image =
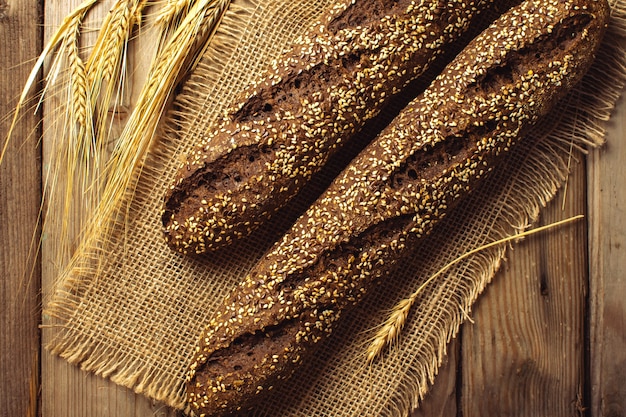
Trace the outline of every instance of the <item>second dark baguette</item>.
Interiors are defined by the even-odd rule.
[[[479,36],[450,64],[424,93],[407,107],[345,170],[269,252],[260,261],[226,300],[207,326],[190,366],[187,389],[189,407],[197,415],[217,416],[248,408],[266,392],[290,376],[295,367],[307,357],[318,342],[329,335],[344,311],[354,305],[388,269],[410,252],[410,248],[484,179],[507,151],[580,80],[591,64],[607,23],[609,10],[606,0],[528,0],[505,14]]]

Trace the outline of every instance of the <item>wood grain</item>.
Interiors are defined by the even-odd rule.
[[[16,128],[5,159],[0,167],[0,242],[0,327],[2,334],[0,338],[0,380],[2,384],[0,391],[0,416],[36,416],[38,411],[39,367],[39,263],[36,257],[36,247],[30,246],[38,243],[37,217],[40,198],[40,152],[37,141],[39,118],[30,111],[23,113]],[[0,146],[4,145],[12,113],[31,68],[30,64],[41,49],[41,37],[39,21],[39,2],[35,0],[16,0],[7,2],[0,1]]]
[[[591,314],[590,331],[591,415],[613,417],[626,416],[626,220],[626,96],[623,95],[610,124],[608,132],[607,143],[605,147],[591,154],[589,163],[590,259],[590,310]]]
[[[586,212],[588,223],[580,222],[527,240],[510,252],[501,272],[474,308],[474,324],[464,325],[460,339],[452,342],[447,365],[441,370],[430,395],[412,416],[470,417],[479,415],[518,416],[626,416],[626,255],[626,225],[624,221],[626,205],[626,97],[622,97],[607,136],[607,146],[590,154],[587,173],[583,162],[574,163],[566,198],[565,210],[561,210],[562,194],[542,213],[541,224]],[[45,351],[41,352],[38,328],[40,289],[47,293],[57,272],[44,245],[42,272],[36,267],[30,276],[25,268],[39,207],[42,162],[35,142],[24,140],[31,134],[37,135],[38,117],[27,111],[20,122],[16,137],[0,170],[0,321],[0,377],[3,384],[0,394],[0,416],[41,415],[45,417],[86,416],[173,416],[177,413],[102,378],[88,374]],[[0,1],[0,117],[11,111],[35,56],[41,49],[40,2],[33,0]],[[60,2],[44,1],[46,31],[55,28],[68,11],[81,1]],[[107,1],[89,17],[94,21],[101,19],[112,2]],[[131,65],[140,68],[150,56],[132,53]],[[128,86],[127,106],[131,105],[138,85],[134,79]],[[3,138],[7,128],[6,118],[0,118],[0,133]],[[53,329],[44,329],[43,343],[51,337]],[[46,131],[43,145],[55,138]]]
[[[584,376],[584,343],[587,271],[587,243],[585,222],[581,221],[529,238],[509,251],[508,260],[475,309],[475,325],[464,326],[462,345],[462,391],[460,409],[464,417],[492,415],[503,416],[574,416],[583,408]],[[541,213],[540,224],[547,224],[585,212],[585,178],[584,163],[574,164],[569,180],[567,195],[563,209],[563,193],[559,193],[554,201]]]

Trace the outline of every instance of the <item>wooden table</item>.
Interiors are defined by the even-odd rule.
[[[575,416],[626,416],[626,398],[626,242],[626,97],[622,97],[609,128],[606,147],[591,152],[587,160],[574,161],[567,187],[541,215],[541,224],[584,213],[586,220],[526,240],[511,251],[493,283],[474,308],[471,323],[464,326],[459,337],[450,345],[450,355],[429,397],[413,416]],[[0,170],[0,252],[1,296],[0,375],[0,413],[4,416],[162,416],[176,413],[99,377],[88,375],[42,349],[48,336],[40,330],[42,297],[53,278],[45,249],[32,271],[25,270],[38,217],[42,185],[41,175],[47,137],[40,143],[25,138],[40,136],[45,128],[45,115],[26,112],[22,117]],[[64,2],[25,0],[0,0],[0,116],[11,113],[35,58],[42,49],[42,41],[78,1]],[[6,118],[0,118],[0,133],[4,139],[8,126]]]

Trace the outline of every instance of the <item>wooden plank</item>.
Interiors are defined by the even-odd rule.
[[[475,308],[474,325],[464,326],[462,341],[462,388],[460,410],[464,417],[493,415],[504,416],[574,416],[582,410],[584,387],[584,345],[587,267],[585,222],[580,221],[540,235],[530,237],[510,251],[502,269]],[[583,213],[585,209],[585,178],[584,163],[574,164],[569,180],[569,186],[563,211],[563,192],[541,214],[540,224],[546,224]]]
[[[135,416],[173,416],[178,415],[174,411],[103,378],[87,373],[44,350],[42,356],[42,417],[55,417],[78,416],[84,417]],[[152,48],[144,49],[140,46],[134,46],[129,49],[128,61],[129,69],[125,91],[114,118],[113,131],[118,135],[128,116],[128,111],[140,89],[142,78],[151,58]],[[54,257],[55,236],[47,236],[42,255],[42,286],[44,301],[49,295],[54,281],[59,273],[58,262]],[[49,0],[45,2],[45,36],[47,40],[66,15],[83,1],[77,0],[62,2]],[[106,0],[90,12],[83,27],[95,29],[82,39],[82,47],[89,47],[95,40],[100,23],[114,2]],[[44,167],[51,157],[46,153],[46,145],[55,140],[53,129],[47,129],[43,136],[44,150]],[[58,113],[52,100],[44,116],[44,120],[50,127]],[[56,329],[43,327],[42,337],[44,346],[53,336]],[[76,217],[85,216],[86,213],[76,212]],[[43,316],[44,325],[48,322],[49,318]],[[144,68],[139,71],[134,71],[138,68]]]
[[[36,416],[38,411],[39,365],[39,291],[40,271],[35,246],[38,241],[37,221],[40,198],[40,151],[37,145],[37,128],[39,120],[29,108],[20,118],[0,169],[0,254],[0,367],[0,380],[2,384],[0,391],[0,414],[7,416]],[[38,0],[0,0],[0,89],[0,146],[4,145],[12,112],[30,71],[30,64],[41,48],[41,40]]]
[[[624,256],[626,245],[626,141],[626,96],[622,95],[609,127],[606,146],[591,154],[589,166],[590,258],[590,310],[591,315],[590,330],[591,416],[626,416],[626,323],[626,256]]]

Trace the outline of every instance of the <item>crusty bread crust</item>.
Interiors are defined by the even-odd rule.
[[[431,62],[466,31],[477,14],[494,0],[457,0],[448,2],[399,0],[345,0],[332,9],[308,35],[298,40],[290,51],[273,63],[267,75],[244,92],[241,98],[219,122],[216,129],[206,135],[181,169],[175,183],[167,196],[162,218],[166,239],[171,247],[183,253],[199,254],[222,247],[237,238],[245,236],[291,199],[337,150],[344,146],[366,122],[376,116],[395,94],[426,70]]]
[[[207,326],[190,367],[187,389],[189,407],[198,414],[221,415],[249,406],[264,393],[287,377],[319,341],[331,332],[334,324],[346,309],[354,305],[391,266],[408,253],[414,242],[424,236],[501,161],[503,156],[541,116],[545,115],[568,90],[580,81],[593,59],[608,20],[609,9],[605,0],[529,0],[507,12],[469,44],[420,97],[413,101],[344,171],[257,265],[228,298]]]

